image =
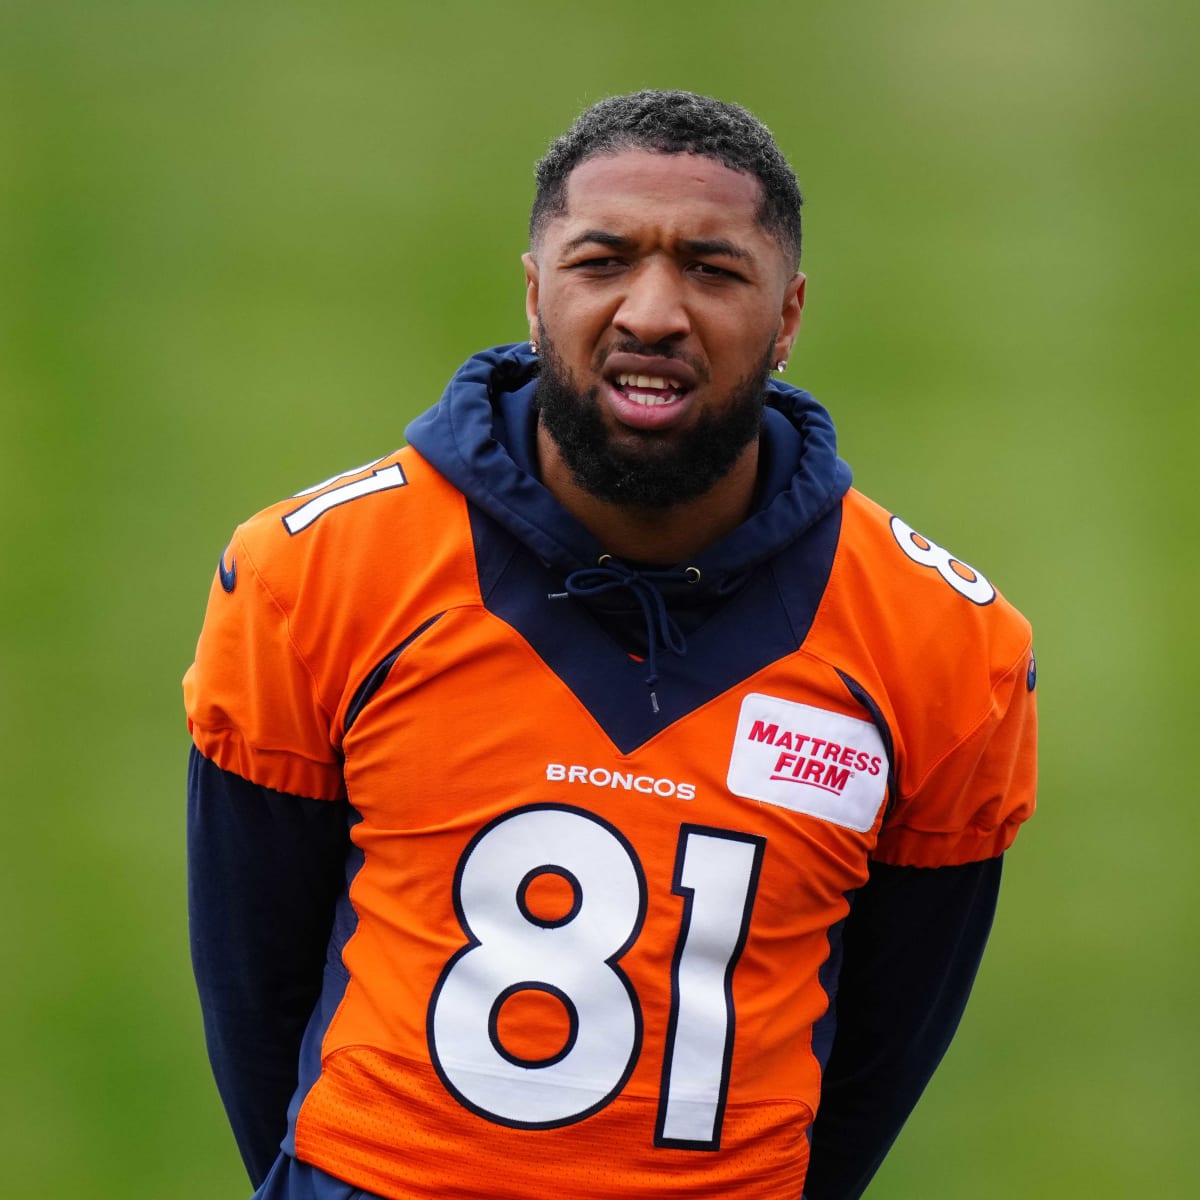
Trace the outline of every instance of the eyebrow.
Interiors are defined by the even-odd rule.
[[[754,256],[748,251],[724,239],[684,239],[678,245],[688,253],[704,257],[728,257],[739,261],[754,262]],[[629,250],[635,246],[634,239],[600,229],[591,229],[581,233],[564,245],[563,252],[570,254],[584,245],[593,244],[615,249]]]
[[[596,244],[616,249],[628,249],[634,245],[632,239],[616,234],[596,229],[591,229],[583,232],[565,244],[562,251],[568,253],[572,252],[587,244]]]
[[[753,261],[754,257],[750,252],[724,239],[687,239],[680,243],[683,249],[693,254],[704,257],[716,256],[727,257],[748,262]]]

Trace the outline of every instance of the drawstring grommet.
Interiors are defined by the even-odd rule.
[[[701,573],[698,567],[690,566],[685,569],[685,578],[688,583],[698,583],[701,578]]]

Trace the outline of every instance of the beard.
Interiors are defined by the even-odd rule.
[[[539,421],[554,442],[575,483],[597,498],[628,509],[666,509],[701,497],[730,471],[746,447],[760,434],[766,386],[772,363],[771,345],[755,370],[734,385],[727,397],[682,433],[624,429],[623,445],[606,427],[601,413],[599,385],[580,393],[557,354],[543,322],[540,331],[540,371],[534,401]],[[663,348],[621,344],[616,350],[662,357]]]

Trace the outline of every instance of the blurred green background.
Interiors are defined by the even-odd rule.
[[[588,101],[643,85],[688,87],[745,103],[771,125],[805,187],[809,308],[788,376],[832,407],[860,487],[986,572],[1035,622],[1041,669],[1042,809],[1011,855],[994,940],[959,1039],[869,1194],[882,1199],[1198,1196],[1197,804],[1186,778],[1197,699],[1195,446],[1197,441],[1197,14],[1191,0],[1055,0],[693,4],[273,3],[222,0],[0,1],[0,730],[3,777],[0,1159],[5,1197],[214,1199],[249,1193],[205,1061],[186,948],[182,791],[186,736],[179,692],[218,555],[236,522],[276,498],[389,450],[469,352],[524,336],[520,263],[534,158]]]

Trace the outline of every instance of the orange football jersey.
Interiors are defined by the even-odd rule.
[[[532,593],[541,564],[518,568],[510,543],[487,534],[487,520],[414,448],[266,510],[240,528],[224,556],[185,696],[196,747],[222,768],[277,791],[350,803],[361,817],[350,835],[362,859],[348,891],[357,922],[331,969],[318,1075],[304,1080],[292,1136],[297,1157],[385,1197],[528,1197],[533,1185],[583,1197],[672,1196],[799,1197],[822,1077],[812,1035],[829,1002],[819,974],[870,860],[931,868],[1001,854],[1034,806],[1035,711],[1028,624],[983,578],[852,489],[834,506],[832,554],[799,631],[788,596],[810,584],[804,561],[772,568],[689,635],[686,655],[664,661],[654,717],[638,663],[571,597],[538,594],[544,617],[516,619],[501,600],[515,570]],[[740,676],[741,640],[759,647]]]
[[[347,506],[299,540],[287,535],[277,508],[242,528],[227,554],[239,574],[233,594],[217,585],[187,693],[195,744],[219,765],[267,787],[333,800],[345,794],[362,817],[352,835],[364,858],[350,893],[359,924],[342,955],[350,980],[324,1038],[322,1071],[300,1108],[294,1139],[299,1157],[387,1196],[528,1196],[528,1180],[546,1174],[568,1195],[657,1195],[666,1169],[679,1195],[798,1196],[820,1081],[809,1038],[828,1001],[817,976],[850,891],[865,882],[868,855],[922,867],[969,861],[1003,852],[1032,806],[1033,701],[1027,686],[1029,632],[999,597],[986,608],[967,602],[932,569],[904,559],[885,514],[854,492],[845,499],[841,542],[817,617],[802,647],[622,754],[562,681],[480,598],[463,499],[411,451],[397,456],[408,485]],[[356,688],[401,645],[387,678],[346,728]],[[844,676],[875,700],[896,743],[889,748]],[[898,784],[887,822],[889,772]]]

